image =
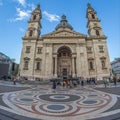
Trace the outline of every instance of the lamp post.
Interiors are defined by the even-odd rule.
[[[109,71],[110,69],[110,79],[109,79],[111,83],[112,79],[112,69],[110,67]]]

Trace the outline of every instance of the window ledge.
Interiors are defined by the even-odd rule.
[[[28,68],[23,68],[23,70],[28,70]]]
[[[89,69],[90,71],[94,71],[96,69]]]
[[[92,54],[94,52],[88,52],[86,53]]]
[[[41,71],[41,69],[35,69],[35,71]]]
[[[102,68],[102,70],[108,69],[106,68]]]
[[[104,51],[99,51],[99,53],[104,53]]]

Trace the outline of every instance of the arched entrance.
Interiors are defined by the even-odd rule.
[[[57,55],[58,60],[57,63],[58,61],[57,66],[57,73],[58,77],[65,79],[67,79],[67,78],[72,76],[72,54],[70,48],[66,46],[62,46],[64,47],[60,47],[58,50],[58,55],[57,53],[58,57]]]

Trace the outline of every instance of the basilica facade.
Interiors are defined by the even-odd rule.
[[[78,32],[74,31],[73,27],[69,24],[65,15],[62,16],[61,19],[60,23],[58,24],[53,32],[46,34],[41,36],[41,25],[42,13],[40,9],[40,5],[39,4],[33,12],[32,12],[30,20],[28,22],[28,27],[26,31],[25,35],[23,38],[23,45],[21,54],[20,65],[20,75],[21,77],[25,77],[30,80],[34,80],[41,79],[46,80],[52,78],[58,78],[67,79],[70,77],[80,77],[89,78],[93,77],[99,80],[110,76],[110,68],[111,70],[110,62],[106,40],[107,38],[104,34],[100,24],[100,21],[95,10],[92,8],[90,4],[88,4],[86,13],[87,23],[88,35],[82,34]]]

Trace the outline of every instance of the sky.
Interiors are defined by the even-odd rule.
[[[20,61],[21,52],[22,48],[22,37],[24,37],[26,29],[27,29],[28,23],[27,23],[30,18],[30,16],[32,12],[39,3],[41,8],[42,13],[42,17],[41,24],[42,24],[41,35],[42,35],[46,34],[55,30],[55,28],[60,21],[62,15],[65,14],[69,23],[71,24],[74,30],[74,31],[79,32],[85,34],[87,34],[87,26],[86,28],[87,23],[86,14],[87,4],[90,3],[92,7],[96,10],[98,18],[101,20],[101,26],[104,33],[107,37],[107,43],[110,59],[112,62],[115,58],[120,57],[120,9],[119,4],[120,6],[120,0],[0,0],[0,52],[1,52],[8,56],[12,59],[15,59],[18,64]]]

